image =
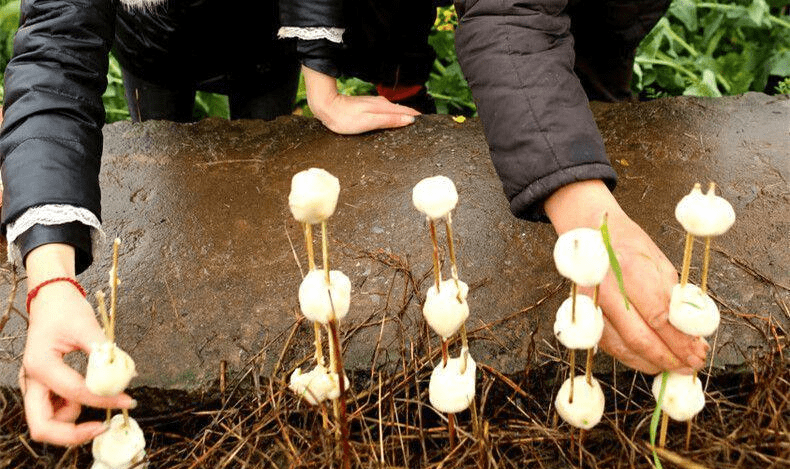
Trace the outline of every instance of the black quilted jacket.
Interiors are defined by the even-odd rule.
[[[48,204],[63,204],[86,208],[100,218],[99,168],[102,151],[102,128],[105,118],[101,96],[105,88],[109,52],[113,44],[120,62],[133,73],[153,82],[179,81],[185,78],[197,81],[223,73],[265,62],[276,42],[277,0],[257,0],[244,5],[244,16],[221,0],[169,0],[153,9],[130,11],[114,0],[22,0],[20,25],[15,42],[14,55],[5,72],[5,97],[3,126],[0,135],[0,154],[4,187],[1,224],[4,235],[8,224],[30,208]],[[36,225],[19,237],[23,256],[38,245],[54,242],[65,242],[77,247],[77,272],[84,270],[92,261],[89,228],[77,222],[58,226]],[[283,0],[292,10],[293,18],[336,21],[337,0]],[[321,47],[316,47],[312,56],[305,59],[327,61],[320,54]]]

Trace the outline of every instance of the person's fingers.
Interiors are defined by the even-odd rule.
[[[368,130],[403,127],[412,123],[416,120],[413,116],[405,114],[383,113],[367,113],[364,118],[364,120],[367,124]]]
[[[57,403],[53,403],[54,410],[53,417],[54,420],[62,422],[75,422],[81,412],[81,405],[78,403],[73,401],[69,401],[58,396],[51,398],[57,401]]]
[[[370,103],[371,107],[365,110],[368,112],[382,114],[404,114],[412,116],[422,115],[420,112],[410,107],[391,102],[384,97],[383,96],[373,97],[373,99]]]
[[[687,367],[684,361],[675,355],[644,320],[631,302],[626,310],[622,297],[609,274],[601,287],[600,304],[610,323],[623,341],[627,348],[661,370],[676,371]]]
[[[63,446],[70,446],[82,444],[89,441],[103,432],[106,428],[102,422],[88,422],[77,425],[72,423],[54,420],[51,410],[50,394],[47,388],[33,379],[28,379],[26,393],[24,399],[25,413],[28,424],[31,439],[41,442],[46,442]]]
[[[73,401],[81,404],[99,408],[132,408],[136,402],[126,394],[106,397],[92,394],[85,385],[84,378],[73,369],[67,366],[60,357],[51,355],[42,357],[30,352],[23,359],[29,379],[28,383],[37,381],[68,401]],[[39,368],[38,363],[49,364]]]
[[[604,316],[604,330],[599,345],[601,349],[631,368],[649,374],[655,374],[661,371],[658,367],[645,360],[630,350],[611,323]]]

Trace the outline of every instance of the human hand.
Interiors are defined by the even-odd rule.
[[[74,286],[66,282],[56,282],[43,287],[31,303],[29,315],[30,321],[20,377],[20,388],[23,394],[25,413],[31,438],[38,441],[62,445],[77,445],[87,442],[105,430],[102,422],[75,423],[83,405],[104,408],[129,408],[134,406],[134,401],[126,394],[110,397],[97,396],[89,392],[82,376],[64,363],[63,356],[67,353],[79,350],[89,353],[91,343],[106,340],[90,305]],[[38,247],[27,255],[28,288],[32,288],[46,279],[63,276],[74,277],[73,248],[67,245],[49,244]]]
[[[393,103],[380,96],[347,96],[337,93],[336,79],[303,66],[302,70],[305,80],[308,104],[313,113],[324,125],[335,133],[348,135],[366,132],[371,130],[401,127],[413,123],[419,112],[411,108]]]
[[[599,302],[604,314],[604,331],[599,345],[607,352],[627,365],[643,372],[654,374],[664,370],[688,374],[703,367],[709,346],[704,340],[684,334],[668,323],[668,311],[672,288],[677,282],[677,273],[671,263],[645,232],[624,213],[602,181],[594,180],[574,183],[560,189],[547,199],[544,207],[558,234],[583,226],[596,228],[600,225],[603,214],[607,212],[610,240],[621,267],[629,308],[627,309],[613,273],[609,272],[600,287]]]

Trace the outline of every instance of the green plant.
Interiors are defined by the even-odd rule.
[[[454,46],[454,36],[458,21],[454,7],[444,7],[437,10],[437,17],[428,41],[437,54],[427,85],[428,93],[434,98],[438,113],[451,114],[476,115],[476,108],[467,82],[464,77],[458,62]]]
[[[764,91],[770,76],[784,77],[790,75],[790,18],[787,14],[786,2],[775,0],[743,0],[717,1],[674,0],[667,13],[642,42],[638,50],[634,67],[635,77],[632,85],[635,91],[655,94],[658,89],[673,95],[719,96],[737,94],[749,91]]]
[[[790,77],[786,77],[776,85],[775,90],[778,94],[790,94]]]

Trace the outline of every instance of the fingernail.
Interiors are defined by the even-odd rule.
[[[690,354],[686,359],[686,363],[694,369],[700,369],[705,366],[705,361],[697,356],[693,354]]]
[[[407,124],[414,123],[415,121],[415,117],[413,116],[404,115],[403,117],[402,115],[402,121]]]

